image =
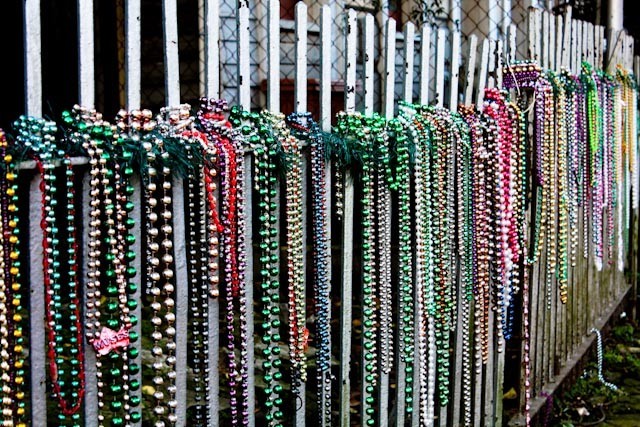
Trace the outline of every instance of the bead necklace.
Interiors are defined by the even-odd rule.
[[[136,301],[127,296],[137,290],[137,284],[127,281],[136,275],[135,268],[129,264],[136,258],[130,247],[135,238],[127,230],[133,227],[135,221],[128,216],[134,205],[127,199],[134,191],[129,180],[134,171],[128,163],[133,153],[121,146],[122,138],[113,139],[113,129],[94,111],[75,106],[71,112],[63,113],[63,120],[74,129],[72,138],[79,142],[90,156],[90,206],[89,263],[86,297],[85,324],[85,336],[97,352],[98,405],[100,410],[98,421],[101,426],[106,418],[102,411],[106,409],[105,382],[110,382],[109,389],[112,397],[109,401],[109,419],[113,425],[124,425],[140,419],[140,414],[135,408],[140,404],[140,397],[134,392],[140,388],[139,382],[128,375],[139,372],[140,367],[134,362],[139,350],[131,344],[138,340],[137,334],[129,330],[138,320],[128,312],[136,308]],[[107,237],[102,241],[101,219],[104,214]],[[106,298],[105,305],[100,302],[103,292]],[[101,273],[100,265],[106,265],[103,277]],[[118,348],[124,348],[120,354],[113,351]],[[106,250],[104,256],[100,248],[103,244]],[[105,319],[105,327],[101,328],[101,319]],[[123,123],[119,123],[119,130],[123,130]],[[103,211],[100,206],[104,197]]]
[[[555,135],[557,139],[557,155],[558,215],[558,261],[559,265],[558,274],[558,285],[561,303],[566,305],[568,297],[568,265],[569,261],[568,244],[569,222],[568,224],[569,210],[569,203],[567,167],[568,161],[567,153],[568,145],[567,110],[566,94],[564,88],[558,76],[552,76],[554,87],[557,88],[556,97],[556,108],[557,126]]]
[[[474,244],[472,249],[473,263],[474,303],[474,331],[475,371],[476,375],[481,375],[483,359],[483,354],[482,350],[486,326],[483,321],[484,317],[484,307],[486,307],[484,289],[488,288],[489,272],[489,214],[487,202],[486,172],[489,155],[480,118],[475,112],[473,106],[460,106],[459,110],[470,129],[471,144],[473,151],[473,204],[474,208],[473,217],[473,228],[472,232]]]
[[[0,369],[2,373],[3,413],[4,422],[19,427],[26,427],[24,393],[24,368],[25,354],[23,346],[23,321],[22,292],[20,280],[20,268],[18,200],[17,170],[13,155],[9,153],[5,134],[0,129],[0,149],[5,164],[4,172],[0,181],[2,187],[0,207],[2,211],[1,233],[2,243],[0,260],[4,263],[0,271],[2,278],[0,286],[0,306],[2,314],[0,324],[2,354],[1,355]]]
[[[396,157],[396,176],[391,188],[398,192],[399,210],[398,215],[399,237],[398,249],[399,263],[398,294],[401,324],[400,335],[400,349],[405,367],[405,411],[409,417],[413,409],[413,366],[415,354],[414,301],[412,254],[413,250],[412,239],[410,200],[410,169],[409,146],[418,136],[407,134],[411,129],[403,129],[402,123],[394,119],[388,123],[389,132],[395,143]],[[391,328],[390,322],[385,327]]]
[[[615,90],[614,83],[611,76],[602,72],[600,78],[602,82],[603,112],[603,169],[602,173],[603,179],[603,205],[607,215],[607,224],[602,225],[603,236],[606,236],[606,253],[609,264],[613,263],[613,248],[615,233],[615,227],[614,218],[617,201],[616,186],[618,178],[616,164],[617,166],[617,151],[615,147],[621,139],[620,127],[616,125],[619,118],[616,110],[614,106]]]
[[[286,217],[287,241],[287,264],[289,319],[289,347],[293,385],[296,390],[300,390],[300,382],[306,382],[307,377],[305,352],[307,344],[306,338],[308,334],[306,327],[305,271],[303,258],[304,250],[302,215],[302,162],[300,141],[291,133],[284,120],[284,114],[271,114],[267,116],[273,127],[282,147],[283,152],[287,157],[288,166],[285,177]]]
[[[140,381],[133,376],[138,374],[141,368],[137,362],[140,346],[138,333],[131,329],[138,321],[137,316],[131,312],[138,308],[138,302],[133,295],[138,291],[139,285],[134,279],[137,275],[137,271],[133,263],[136,257],[133,247],[135,236],[131,231],[135,225],[135,220],[131,214],[134,208],[131,198],[135,190],[132,182],[133,172],[133,153],[138,151],[138,146],[132,147],[125,145],[126,139],[116,136],[113,141],[114,154],[116,161],[114,178],[116,179],[114,187],[115,193],[116,238],[117,240],[116,251],[112,251],[113,258],[118,260],[117,278],[119,275],[118,288],[119,321],[128,331],[129,344],[126,352],[122,353],[123,364],[122,369],[123,394],[121,407],[124,411],[124,423],[137,422],[141,420],[140,403]],[[112,404],[112,411],[120,409],[120,405]]]
[[[381,371],[388,374],[393,364],[392,302],[391,277],[391,235],[389,231],[391,227],[391,195],[390,190],[398,190],[398,183],[392,172],[389,140],[385,120],[380,116],[375,114],[367,118],[370,124],[374,140],[373,145],[376,166],[375,171],[375,195],[376,199],[373,208],[377,220],[376,229],[378,246],[377,263],[379,274],[378,289],[379,313],[380,349],[379,354]],[[399,301],[404,305],[404,296],[400,296]],[[398,267],[402,270],[403,260]],[[404,285],[400,285],[401,294],[402,290]],[[401,343],[405,340],[401,338]]]
[[[244,181],[245,155],[244,151],[245,141],[248,140],[249,134],[245,133],[248,129],[252,132],[251,128],[245,127],[242,131],[237,129],[240,125],[240,117],[234,118],[239,111],[233,109],[229,121],[223,120],[222,113],[227,111],[227,104],[223,101],[212,101],[214,105],[213,113],[218,115],[219,119],[210,123],[214,125],[215,130],[218,134],[227,136],[231,141],[235,150],[236,174],[237,186],[236,190],[237,238],[236,244],[237,252],[237,276],[239,304],[240,346],[240,379],[242,416],[241,421],[245,427],[249,422],[249,384],[248,380],[249,358],[248,346],[249,340],[254,338],[249,336],[247,326],[247,306],[245,277],[246,261],[246,253],[245,240],[246,228],[244,190]],[[254,140],[258,138],[256,134],[252,133]]]
[[[577,89],[576,117],[578,148],[579,167],[578,184],[578,206],[582,208],[583,212],[582,219],[582,227],[583,233],[582,237],[583,245],[583,251],[582,255],[584,259],[588,259],[589,247],[589,207],[590,194],[589,171],[589,157],[587,145],[588,143],[587,103],[586,99],[587,87],[587,78],[582,74],[576,77]]]
[[[434,185],[433,190],[434,210],[440,214],[433,216],[434,264],[435,275],[434,279],[435,297],[437,309],[435,315],[436,325],[435,338],[436,336],[438,393],[441,407],[448,405],[450,356],[449,352],[451,336],[450,330],[455,321],[453,308],[455,304],[452,293],[452,275],[453,261],[452,252],[455,233],[450,233],[449,224],[454,224],[454,188],[453,181],[454,154],[453,146],[455,139],[454,129],[449,119],[447,110],[430,107],[422,111],[428,120],[433,122],[436,137],[432,140],[434,159]]]
[[[317,368],[318,406],[323,425],[331,422],[331,401],[330,386],[331,382],[330,311],[331,307],[330,292],[330,267],[328,262],[329,250],[327,240],[328,230],[326,208],[325,173],[326,165],[324,143],[320,136],[319,128],[309,113],[293,113],[287,117],[288,124],[298,138],[305,138],[310,141],[311,161],[312,199],[313,267],[313,280],[316,322],[315,320],[318,353],[316,358]],[[320,406],[324,399],[325,407]]]
[[[238,270],[237,233],[236,200],[238,184],[237,179],[236,151],[230,139],[220,131],[220,125],[216,125],[216,121],[223,120],[222,111],[227,105],[204,103],[200,113],[202,123],[215,144],[219,157],[219,166],[222,189],[222,226],[224,270],[224,282],[227,286],[225,294],[227,309],[226,315],[229,387],[232,425],[237,425],[239,421],[238,416],[237,382],[238,374],[238,365],[236,361],[236,343],[234,319],[236,310],[235,306],[239,291]]]
[[[208,343],[208,319],[209,289],[207,275],[209,268],[209,248],[207,240],[206,187],[203,167],[190,168],[186,178],[187,188],[187,233],[189,237],[187,242],[188,260],[189,294],[192,338],[190,342],[193,358],[190,362],[194,375],[193,382],[194,399],[196,403],[193,408],[192,419],[196,426],[207,426],[210,420],[208,408],[209,396],[209,388],[208,375],[209,370],[208,357],[209,348]],[[181,132],[186,151],[187,160],[193,165],[195,161],[193,152],[208,145],[208,141],[205,135],[192,128]]]
[[[374,160],[372,154],[372,138],[371,129],[366,120],[359,112],[338,112],[335,134],[344,141],[343,146],[350,147],[359,157],[361,161],[361,168],[360,179],[362,187],[362,279],[363,304],[362,309],[363,371],[362,388],[367,393],[362,403],[362,425],[370,426],[375,424],[374,394],[377,380],[376,319],[374,294],[376,296],[375,259],[374,199],[374,184],[372,176],[375,171]]]
[[[472,188],[472,149],[471,128],[459,113],[453,113],[452,117],[460,137],[456,146],[456,169],[458,173],[457,185],[458,227],[458,254],[460,258],[460,285],[458,289],[460,299],[462,334],[462,384],[463,406],[463,419],[464,425],[471,425],[472,410],[471,403],[471,374],[470,337],[469,325],[470,319],[470,302],[473,296],[473,245]]]
[[[623,190],[625,181],[627,181],[626,170],[629,168],[623,166],[624,161],[628,163],[627,146],[629,139],[629,130],[627,114],[623,107],[623,102],[627,100],[626,94],[627,90],[626,80],[621,68],[618,66],[616,74],[616,84],[613,89],[614,91],[614,100],[613,104],[615,117],[614,126],[614,131],[616,134],[612,142],[614,144],[613,151],[615,159],[614,175],[616,179],[613,190],[616,197],[617,235],[617,266],[620,272],[624,270],[624,234],[627,212],[630,206],[628,200],[630,191]]]
[[[416,130],[414,175],[417,199],[416,204],[416,267],[415,271],[417,300],[417,316],[419,320],[420,332],[419,336],[420,374],[419,378],[420,392],[420,422],[427,422],[435,418],[436,359],[437,353],[436,341],[435,298],[435,284],[433,250],[433,231],[431,159],[431,140],[434,130],[432,123],[422,114],[417,114],[416,106],[401,104],[400,109],[400,120],[409,122]]]
[[[588,157],[588,184],[589,191],[587,195],[587,201],[591,197],[590,211],[592,220],[591,225],[592,241],[594,245],[594,262],[599,271],[602,267],[602,203],[601,178],[603,146],[602,133],[603,117],[599,93],[598,80],[590,65],[583,61],[582,68],[582,75],[583,83],[586,87],[587,132],[589,156]]]
[[[518,177],[513,177],[518,169],[517,164],[519,157],[514,149],[514,131],[518,132],[518,128],[514,125],[507,106],[499,91],[489,88],[485,93],[485,101],[484,112],[495,120],[498,126],[498,134],[497,147],[499,151],[497,175],[498,207],[497,213],[498,237],[497,247],[498,301],[498,312],[496,318],[498,325],[498,337],[510,338],[509,311],[510,302],[516,285],[517,277],[517,263],[520,250],[519,244],[517,218],[517,205],[518,201],[517,192]],[[502,351],[499,340],[498,351]]]
[[[34,157],[42,178],[40,189],[42,193],[42,204],[43,260],[45,295],[45,312],[47,323],[49,373],[53,388],[53,393],[59,405],[58,421],[65,424],[70,421],[76,426],[80,416],[78,412],[82,403],[84,392],[84,367],[82,352],[79,299],[79,284],[77,276],[77,243],[75,237],[75,213],[74,194],[72,186],[73,174],[69,159],[64,157],[64,151],[57,146],[55,135],[57,131],[56,123],[33,118],[22,117],[14,125],[19,132],[18,140]],[[68,269],[65,274],[61,268],[60,255],[61,247],[58,219],[55,212],[58,200],[54,160],[58,158],[62,159],[68,184],[65,193],[65,228],[67,232],[66,249],[68,256]],[[65,327],[59,323],[63,318],[67,318],[72,322]],[[67,291],[62,292],[62,283],[66,278],[68,287]],[[72,312],[63,315],[63,309],[66,305]]]
[[[579,183],[580,161],[577,134],[577,86],[573,76],[568,71],[564,70],[559,77],[565,93],[566,114],[564,114],[566,133],[566,143],[567,147],[566,151],[567,165],[566,175],[567,183],[566,196],[568,199],[568,226],[570,234],[568,248],[570,263],[572,267],[576,265],[576,255],[578,243],[578,212],[579,202],[578,191]]]
[[[161,176],[159,180],[161,184],[160,210],[158,219],[162,219],[158,236],[161,241],[162,253],[160,259],[162,294],[166,295],[162,305],[166,327],[163,332],[164,338],[164,349],[157,344],[154,348],[154,355],[160,357],[166,354],[164,358],[157,361],[154,365],[155,373],[154,382],[157,387],[162,387],[165,382],[165,375],[168,382],[164,389],[168,395],[165,412],[164,399],[164,393],[157,391],[155,397],[157,401],[154,411],[162,420],[166,413],[166,419],[171,426],[177,422],[176,410],[177,402],[175,398],[177,389],[175,382],[177,374],[175,370],[176,359],[175,355],[176,345],[175,336],[176,332],[175,325],[176,317],[174,311],[175,307],[174,260],[173,254],[172,197],[172,176],[177,173],[176,166],[170,164],[171,154],[177,147],[173,145],[175,140],[179,140],[183,131],[191,126],[193,119],[190,115],[190,107],[187,103],[178,106],[162,108],[156,120],[160,135],[154,138],[157,152],[156,163],[161,170]],[[161,325],[162,321],[155,312],[155,324]],[[153,176],[153,170],[151,166],[147,174]],[[169,369],[167,373],[162,372],[164,365]],[[164,425],[165,421],[157,421],[156,424]]]
[[[260,251],[259,262],[259,282],[262,293],[261,299],[263,306],[261,313],[263,317],[261,326],[262,332],[261,340],[265,345],[262,354],[264,358],[262,362],[263,378],[266,385],[264,392],[265,419],[270,427],[281,427],[284,415],[281,409],[283,404],[282,394],[283,388],[280,383],[282,378],[280,351],[280,311],[278,252],[278,232],[275,226],[277,220],[276,215],[277,180],[274,159],[277,153],[277,139],[273,134],[273,129],[262,115],[237,110],[238,117],[233,118],[232,122],[242,119],[251,121],[258,130],[256,137],[249,137],[255,156],[255,188],[258,194]],[[251,132],[251,126],[247,124],[241,127],[248,137]]]
[[[198,114],[200,122],[215,145],[210,143],[212,152],[220,153],[220,167],[223,186],[223,227],[218,228],[224,235],[225,283],[229,285],[225,293],[227,304],[227,338],[231,418],[232,426],[241,421],[245,426],[248,422],[248,384],[247,380],[248,360],[248,347],[245,286],[244,281],[244,270],[246,266],[246,256],[244,246],[244,215],[242,195],[244,155],[242,141],[237,132],[230,131],[231,124],[225,120],[224,114],[228,109],[225,101],[202,98],[200,110]],[[240,332],[240,364],[236,363],[236,339],[234,329],[234,318],[236,299],[238,303]],[[237,400],[237,377],[240,377],[242,393],[241,402]],[[210,202],[210,212],[214,213],[215,205]],[[209,228],[214,223],[217,219],[212,217]],[[242,417],[238,417],[240,407],[242,407]]]
[[[168,155],[163,149],[162,134],[150,132],[156,130],[157,122],[152,120],[151,112],[146,110],[131,113],[135,118],[142,121],[141,127],[149,131],[141,140],[146,164],[143,176],[145,207],[146,245],[148,253],[147,279],[147,290],[152,299],[151,305],[152,313],[151,322],[153,326],[152,338],[153,374],[155,427],[163,427],[168,420],[172,425],[175,421],[175,401],[172,397],[175,390],[175,372],[173,368],[176,358],[171,356],[175,348],[175,334],[173,309],[175,305],[172,295],[174,290],[171,280],[173,276],[171,251],[173,244],[171,237],[173,230],[170,224],[171,214],[170,208],[171,200],[169,193],[171,186],[169,175],[172,171],[164,163]],[[163,120],[165,136],[170,132],[166,118],[160,116],[157,120]],[[161,315],[165,317],[166,327],[163,334],[161,327],[163,323]],[[170,393],[170,401],[165,403],[165,392]],[[165,378],[169,379],[169,385],[165,387]],[[165,296],[164,300],[160,300],[161,295]]]
[[[485,215],[481,213],[481,217],[478,221],[480,230],[482,230],[486,243],[480,245],[479,249],[478,266],[479,284],[478,288],[477,309],[482,312],[482,318],[480,323],[482,364],[487,364],[489,353],[489,323],[490,301],[491,297],[490,286],[491,281],[498,281],[492,275],[492,264],[496,256],[495,239],[490,230],[495,229],[493,213],[497,211],[496,202],[496,187],[493,183],[497,182],[497,160],[493,154],[497,151],[497,138],[498,132],[497,125],[494,119],[483,112],[479,117],[485,143],[485,157],[486,164],[484,170]]]

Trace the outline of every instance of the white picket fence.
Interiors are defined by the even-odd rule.
[[[384,25],[382,82],[373,68],[379,56],[373,44],[377,34],[373,16],[347,10],[344,26],[337,26],[329,5],[321,8],[320,27],[320,123],[323,130],[331,131],[331,66],[334,61],[332,43],[335,33],[345,31],[345,110],[356,109],[356,90],[362,90],[362,110],[366,115],[374,112],[373,86],[380,83],[383,91],[382,116],[393,117],[396,106],[396,64],[401,63],[403,72],[400,99],[421,104],[435,104],[453,109],[460,103],[481,105],[485,87],[501,87],[502,64],[515,61],[516,27],[510,26],[506,40],[480,40],[473,35],[464,41],[460,33],[443,28],[416,28],[409,22],[403,30],[404,51],[401,57],[396,56],[396,22],[390,18]],[[625,279],[614,269],[599,272],[585,263],[572,272],[571,283],[580,283],[578,295],[566,306],[554,301],[550,312],[545,309],[544,295],[536,285],[536,271],[532,280],[532,341],[534,396],[558,380],[590,341],[587,336],[590,328],[601,324],[627,291]],[[633,54],[633,41],[620,32],[605,38],[604,28],[571,19],[570,7],[566,16],[555,16],[536,9],[529,14],[529,51],[545,68],[558,69],[564,65],[577,74],[581,59],[598,65],[619,63],[638,72],[640,61]],[[342,270],[334,274],[333,293],[340,296],[340,311],[331,315],[340,318],[340,333],[332,337],[342,351],[332,356],[339,360],[338,374],[330,383],[340,398],[330,404],[339,414],[337,425],[350,426],[351,409],[352,331],[352,270],[354,219],[353,204],[346,202],[340,251]],[[30,256],[31,417],[33,426],[47,426],[47,412],[45,332],[40,219],[38,210],[32,208],[29,220]],[[502,403],[505,353],[490,349],[489,362],[482,373],[474,377],[473,426],[502,426]],[[26,115],[42,116],[42,73],[40,56],[41,20],[38,0],[24,0],[26,68]],[[125,38],[126,110],[141,108],[141,0],[125,0]],[[178,426],[186,426],[187,360],[187,265],[177,262],[176,335]],[[89,107],[94,105],[94,63],[93,0],[78,0],[79,50],[79,104]],[[218,99],[223,83],[220,79],[219,35],[220,20],[218,0],[205,0],[204,5],[204,96]],[[162,0],[163,16],[166,104],[171,106],[180,104],[179,57],[176,0]],[[268,0],[267,109],[280,111],[280,47],[279,0]],[[250,10],[247,0],[239,0],[237,9],[238,75],[237,99],[244,108],[251,107]],[[403,365],[398,361],[398,377],[380,374],[379,426],[405,425]],[[295,103],[297,111],[307,111],[307,6],[301,2],[296,4]],[[213,397],[210,401],[211,426],[219,425],[218,323],[210,321],[209,383]],[[97,387],[95,381],[95,357],[90,349],[85,353],[87,386],[84,409],[85,426],[97,426]],[[436,424],[458,426],[461,421],[461,375],[455,375],[451,385],[453,396],[449,405],[438,410]],[[185,222],[180,220],[185,198],[179,181],[174,184],[174,214],[176,241],[185,233]],[[253,287],[252,245],[248,243],[247,296],[250,335],[253,331]],[[249,400],[250,426],[255,426],[255,376],[250,362],[249,377],[250,391]],[[317,419],[309,420],[304,399],[295,412],[295,426],[317,425]],[[461,328],[457,328],[452,367],[459,373],[461,364]],[[30,205],[38,205],[40,177],[36,173],[31,180]],[[247,175],[245,184],[247,200],[246,223],[251,224],[251,199],[252,177]],[[346,176],[345,201],[354,200],[354,182]],[[210,300],[209,319],[219,319],[218,301]],[[175,258],[184,257],[184,245],[177,244]],[[88,233],[88,205],[83,213],[83,223]],[[612,49],[604,49],[606,39],[615,41]],[[327,170],[326,189],[331,190],[331,176]],[[246,242],[252,242],[251,227],[247,227]],[[137,187],[133,201],[139,202],[142,194]],[[138,227],[134,231],[139,243],[143,230]],[[89,186],[86,178],[81,193],[88,194]],[[22,169],[34,169],[34,165],[27,161]],[[416,82],[419,88],[417,99],[413,95]],[[305,187],[303,205],[307,203],[308,192]],[[80,165],[87,160],[79,158],[73,161]],[[138,272],[145,260],[139,257]],[[417,417],[413,417],[412,426],[418,426]],[[363,59],[362,67],[356,67],[359,58]],[[252,340],[248,351],[253,352]]]

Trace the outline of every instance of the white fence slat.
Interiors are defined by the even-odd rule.
[[[175,412],[178,421],[175,426],[182,427],[186,426],[187,396],[187,359],[188,355],[187,348],[189,293],[189,279],[188,275],[186,241],[185,217],[176,213],[185,212],[185,204],[184,181],[180,178],[173,178],[172,191],[173,209],[175,213],[173,222],[175,271],[176,283],[175,289],[176,293],[175,310],[176,319],[175,324],[176,333],[175,340],[176,344],[175,355],[176,359],[175,370],[177,374],[175,381],[177,406]]]
[[[25,47],[24,51],[25,71],[25,113],[31,116],[38,117],[42,117],[42,65],[41,42],[41,31],[40,0],[24,0],[23,6],[24,18],[24,33]]]
[[[431,27],[425,24],[421,29],[420,48],[420,85],[419,102],[422,106],[428,104],[430,71],[430,63],[431,55],[430,57],[431,43]],[[476,37],[472,35],[471,37]]]
[[[528,14],[527,28],[528,42],[528,57],[534,60],[537,60],[537,38],[535,30],[536,26],[536,17],[535,13],[533,9],[529,9]]]
[[[345,111],[351,111],[355,110],[356,71],[357,45],[357,16],[355,10],[349,9],[347,13],[347,21],[346,44],[345,50],[346,52],[346,69],[345,74],[346,78],[345,89]]]
[[[461,37],[461,33],[457,31],[452,33],[451,68],[450,92],[449,107],[451,111],[457,111],[457,107],[459,102],[459,91],[458,87],[459,83],[460,61]]]
[[[486,427],[494,427],[494,401],[495,397],[494,380],[495,346],[497,345],[493,345],[495,337],[495,312],[491,309],[489,313],[488,330],[489,347],[488,352],[488,361],[485,366],[484,397],[484,414],[483,425]]]
[[[502,40],[496,40],[496,48],[494,58],[495,58],[494,63],[494,72],[496,80],[496,88],[502,88],[502,83],[503,75],[502,77],[503,55],[503,51],[504,45]]]
[[[563,17],[560,15],[556,15],[556,32],[555,41],[556,39],[555,48],[555,65],[554,70],[559,71],[562,67],[562,59],[563,37]]]
[[[251,106],[250,93],[251,74],[250,55],[250,37],[249,14],[249,7],[248,0],[239,1],[237,15],[238,52],[238,98],[240,106],[245,110],[249,110]]]
[[[180,83],[178,41],[177,8],[176,0],[163,0],[163,30],[164,52],[165,88],[165,97],[167,106],[177,106],[180,102]]]
[[[457,323],[454,331],[455,337],[454,351],[452,356],[455,374],[452,379],[453,385],[453,398],[451,402],[452,409],[451,425],[456,426],[460,425],[461,410],[463,403],[462,394],[463,368],[462,360],[463,346],[469,343],[464,343],[463,336],[463,329],[469,327],[468,321],[463,314],[464,295],[464,285],[461,278],[461,267],[460,256],[456,262],[456,275],[453,282],[454,291],[457,295],[456,301]]]
[[[41,227],[41,209],[29,209],[29,255],[30,262],[29,277],[30,289],[29,298],[30,344],[29,361],[31,381],[30,393],[31,401],[31,416],[33,421],[43,426],[47,425],[47,410],[46,371],[48,366],[46,362],[47,344],[45,318],[45,296],[43,264],[43,250],[42,246],[43,234]],[[41,175],[38,173],[31,179],[29,191],[29,206],[38,206],[42,203],[40,187]]]
[[[345,173],[343,188],[344,192],[344,202],[342,239],[343,243],[342,256],[341,293],[340,298],[341,304],[340,327],[340,391],[339,395],[340,403],[340,427],[350,427],[350,378],[351,342],[353,314],[352,309],[353,251],[353,225],[354,209],[353,205],[354,193],[353,176],[348,169]]]
[[[587,51],[586,34],[586,22],[582,21],[580,21],[579,33],[580,39],[580,43],[581,55],[582,61],[588,61]]]
[[[541,61],[543,69],[550,69],[550,55],[549,51],[550,47],[550,35],[549,14],[546,10],[542,14],[542,44]]]
[[[332,24],[333,20],[331,14],[331,9],[329,5],[323,5],[321,10],[320,27],[321,25],[320,39],[321,37],[320,73],[320,125],[323,131],[327,132],[331,130],[331,84],[332,62]]]
[[[541,63],[542,56],[543,45],[544,41],[543,40],[544,36],[542,30],[543,26],[542,9],[535,9],[534,13],[535,17],[535,31],[533,35],[536,40],[536,54],[535,58],[542,68],[545,65]]]
[[[374,108],[374,98],[375,58],[375,24],[373,15],[369,14],[366,14],[363,21],[364,26],[363,33],[363,39],[364,53],[363,58],[364,62],[363,66],[364,76],[364,112],[367,116],[373,114]]]
[[[496,87],[496,77],[495,73],[496,69],[497,41],[489,39],[489,53],[487,67],[487,87],[492,88]]]
[[[385,65],[383,79],[383,85],[384,91],[383,95],[384,99],[383,113],[386,118],[391,118],[394,113],[395,76],[396,25],[396,21],[390,17],[386,24],[384,38],[384,63]]]
[[[581,37],[580,30],[581,26],[578,20],[573,20],[572,25],[572,53],[574,64],[574,73],[578,74],[581,68]]]
[[[570,52],[572,33],[572,24],[571,20],[572,14],[572,8],[570,5],[566,7],[565,13],[563,17],[563,31],[562,58],[561,65],[568,69],[572,69],[570,62]]]
[[[84,340],[84,362],[85,384],[84,405],[83,403],[85,427],[96,427],[98,424],[98,415],[97,378],[96,355],[90,342],[88,342],[86,334],[83,334]],[[88,244],[90,240],[91,222],[90,212],[92,208],[86,197],[89,195],[91,178],[90,174],[84,174],[82,181],[82,187],[81,191],[82,199],[82,233],[84,245],[83,249],[82,272],[82,280],[88,277],[89,268],[87,260],[90,248]],[[86,302],[87,292],[83,289],[82,296],[82,306],[86,308]],[[135,205],[134,209],[139,209],[139,205]]]
[[[267,81],[267,109],[273,112],[280,112],[280,21],[280,0],[268,0],[267,5],[267,60],[268,64]]]
[[[220,98],[220,5],[219,0],[204,0],[204,49],[205,53],[204,60],[204,95],[209,98]]]
[[[126,0],[125,7],[125,65],[126,107],[128,110],[139,109],[141,102],[141,9],[140,0]]]
[[[484,92],[486,85],[487,73],[489,58],[490,44],[488,39],[484,39],[482,45],[481,58],[480,69],[478,79],[478,91],[476,97],[476,103],[481,110],[484,97]]]
[[[578,71],[581,70],[582,61],[584,60],[583,56],[582,47],[582,21],[576,20],[574,24],[576,28],[576,40],[575,42],[577,67]]]
[[[93,20],[94,16],[93,7],[93,0],[78,0],[78,38],[79,50],[78,54],[79,66],[79,101],[82,106],[92,108],[95,103],[94,55],[94,29]]]
[[[589,63],[592,65],[595,65],[594,47],[593,42],[593,24],[589,22],[587,24],[587,41],[588,51],[587,51]]]
[[[131,218],[136,219],[136,223],[131,231],[135,238],[134,242],[131,246],[131,250],[137,255],[133,263],[138,274],[135,279],[139,284],[136,290],[131,297],[136,301],[142,301],[142,272],[147,260],[142,254],[144,253],[141,246],[143,239],[143,224],[141,223],[142,213],[142,193],[143,195],[142,185],[143,185],[138,174],[131,177],[131,184],[134,189],[131,199],[134,206],[130,214]],[[138,334],[140,346],[141,346],[142,328],[142,304],[138,304],[133,311],[133,313],[139,321],[131,328]],[[133,379],[138,380],[139,384],[142,385],[142,368],[135,374],[129,374]],[[137,366],[142,367],[142,352],[138,352],[137,357],[132,360]],[[141,391],[141,387],[136,391],[129,390],[129,396],[138,396],[142,401]],[[131,427],[139,427],[142,423],[142,418],[137,422],[130,421]],[[88,194],[90,186],[86,186],[87,191],[82,194]],[[85,422],[89,421],[86,418]]]
[[[197,6],[198,15],[197,19],[198,31],[198,37],[197,41],[198,47],[198,93],[207,96],[206,79],[207,81],[206,72],[206,54],[207,56],[206,47],[207,49],[205,38],[209,30],[205,30],[207,10],[205,10],[205,0],[197,0]]]
[[[549,69],[556,70],[556,50],[557,46],[556,41],[556,21],[554,16],[550,12],[548,15],[549,24],[548,22],[549,28],[549,32],[548,36],[549,44]]]
[[[439,107],[443,107],[444,103],[445,63],[446,55],[446,48],[447,30],[444,28],[439,28],[437,31],[436,71],[436,105]]]
[[[298,112],[306,112],[308,108],[307,105],[307,5],[303,2],[298,2],[295,7],[295,61],[295,110]]]
[[[477,48],[477,36],[472,34],[469,38],[469,47],[467,59],[467,70],[465,82],[465,88],[464,101],[465,105],[470,105],[473,101],[473,93],[475,73],[476,62]]]
[[[593,65],[597,68],[601,68],[599,65],[599,61],[601,50],[601,46],[598,42],[599,40],[600,26],[593,25],[591,28],[592,37],[593,61]]]
[[[404,101],[411,103],[413,99],[413,86],[414,64],[415,31],[415,27],[413,23],[410,22],[405,25],[404,34],[404,56],[405,60],[404,69],[403,94],[402,96]]]
[[[511,64],[515,61],[517,52],[517,45],[516,41],[517,37],[517,28],[515,24],[510,24],[509,27],[508,39],[509,41],[508,56],[508,60]]]

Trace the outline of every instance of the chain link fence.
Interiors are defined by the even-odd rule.
[[[402,59],[404,44],[402,30],[409,21],[415,23],[417,35],[422,24],[428,24],[434,28],[445,27],[462,33],[461,70],[465,71],[468,54],[468,38],[472,33],[479,37],[503,38],[508,25],[512,23],[516,26],[517,58],[527,57],[527,16],[529,6],[545,7],[562,14],[566,5],[572,5],[574,18],[601,24],[607,0],[540,1],[536,0],[356,0],[317,1],[304,0],[308,7],[308,105],[312,114],[318,111],[320,64],[320,46],[319,17],[322,4],[330,4],[333,18],[332,106],[335,111],[343,108],[344,88],[344,46],[345,10],[356,9],[359,18],[370,12],[375,18],[377,59],[374,98],[376,110],[381,104],[380,76],[383,71],[382,45],[383,25],[388,15],[397,21],[396,55]],[[125,43],[124,12],[125,0],[95,0],[96,62],[96,107],[110,118],[125,102],[125,78],[124,67]],[[178,0],[178,14],[181,92],[182,100],[195,105],[203,92],[204,46],[203,22],[204,0]],[[162,8],[160,2],[153,0],[142,0],[142,106],[156,110],[165,104],[163,43],[162,36]],[[220,67],[221,96],[233,104],[237,102],[237,0],[220,0]],[[251,21],[252,109],[258,110],[266,107],[267,54],[267,0],[249,0]],[[295,5],[299,0],[281,0],[280,17],[281,67],[281,110],[286,113],[293,109],[294,50],[295,36]],[[59,109],[72,104],[77,96],[77,88],[69,87],[64,89],[52,78],[44,80],[43,92],[48,104],[47,114],[55,117]],[[62,70],[60,60],[65,51],[64,43],[48,43],[46,39],[43,48],[43,67]],[[76,18],[71,7],[68,13],[56,13],[56,28],[70,40],[75,38]],[[416,36],[414,76],[419,79],[420,39]],[[403,75],[403,61],[398,59],[396,67],[396,86],[401,87]],[[363,88],[360,83],[356,89],[357,108],[363,108]],[[73,61],[66,60],[64,74],[76,73]],[[431,88],[435,85],[435,68],[432,62],[430,70]],[[53,1],[43,1],[43,10],[52,9]],[[362,72],[363,57],[358,57],[358,73]],[[431,53],[435,52],[435,37],[431,36]],[[414,84],[414,100],[418,99],[418,83]],[[362,26],[358,38],[362,40]],[[20,18],[11,21],[20,24]]]

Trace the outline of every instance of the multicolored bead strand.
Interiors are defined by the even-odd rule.
[[[22,305],[22,290],[20,268],[20,234],[18,209],[19,194],[17,182],[18,172],[14,158],[10,152],[5,133],[0,129],[0,150],[4,163],[4,170],[0,180],[1,190],[0,207],[2,211],[1,233],[2,243],[0,248],[3,252],[0,257],[3,265],[0,271],[2,278],[0,285],[0,358],[0,366],[2,382],[2,410],[3,424],[19,427],[26,427],[26,418],[24,384],[25,375],[24,364],[26,356],[24,348],[23,325],[24,309]]]

